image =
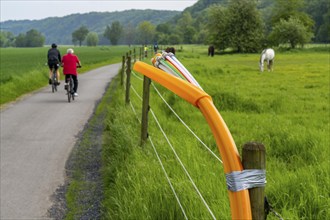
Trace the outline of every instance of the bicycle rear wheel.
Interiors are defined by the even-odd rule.
[[[70,89],[71,93],[72,100],[74,100],[74,96],[73,83],[73,79],[74,78],[70,77],[70,85],[71,91]]]
[[[71,92],[71,88],[70,83],[67,83],[67,91],[68,101],[70,104],[71,100],[71,96],[72,96]]]
[[[52,92],[55,93],[53,92],[57,91],[57,84],[56,71],[57,70],[53,69],[52,82]]]
[[[56,83],[52,83],[52,92],[54,92],[52,93],[57,92],[57,84]]]
[[[68,101],[70,104],[71,100],[71,93],[69,89],[68,90],[67,94],[68,98]]]

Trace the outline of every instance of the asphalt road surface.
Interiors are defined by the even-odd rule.
[[[1,204],[0,215],[1,219],[47,219],[47,210],[52,206],[51,196],[55,191],[58,186],[64,184],[65,171],[64,173],[65,164],[80,132],[92,114],[95,106],[105,92],[105,88],[111,80],[118,72],[121,64],[114,64],[91,71],[78,77],[79,83],[78,92],[79,96],[73,102],[68,103],[64,88],[63,77],[57,93],[52,93],[50,85],[1,110],[0,117],[1,149],[0,154],[1,168],[0,172],[1,184],[0,190]]]

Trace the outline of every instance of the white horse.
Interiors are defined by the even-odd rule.
[[[267,63],[268,72],[269,71],[273,71],[273,69],[272,68],[275,56],[275,53],[273,49],[269,48],[264,50],[263,50],[261,54],[259,63],[260,71],[263,72],[264,70],[264,61],[268,62]]]

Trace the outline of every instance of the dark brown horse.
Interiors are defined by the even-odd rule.
[[[170,52],[174,54],[175,56],[175,48],[173,47],[167,47],[165,51],[168,53]]]
[[[208,56],[210,56],[210,54],[213,58],[215,49],[213,45],[211,45],[210,47],[209,45],[208,52]]]

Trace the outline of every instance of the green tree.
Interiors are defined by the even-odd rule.
[[[171,28],[170,24],[166,23],[162,23],[164,24],[160,24],[156,26],[156,31],[164,34],[170,34],[171,32]]]
[[[169,37],[172,32],[173,32],[174,28],[171,24],[167,23],[163,23],[156,26],[156,33],[155,38],[158,43],[158,44],[162,44],[164,45],[169,44]]]
[[[130,23],[128,23],[126,27],[125,26],[123,33],[124,31],[124,36],[125,42],[129,45],[133,44],[135,40],[136,31],[132,24]]]
[[[25,47],[26,45],[26,39],[25,34],[22,33],[20,34],[17,36],[16,35],[15,42],[16,47]]]
[[[169,44],[169,36],[170,35],[159,32],[156,32],[156,33],[155,37],[158,43],[158,44],[162,45],[166,45]]]
[[[45,39],[45,38],[41,33],[34,29],[30,29],[26,34],[19,34],[15,39],[15,43],[16,47],[40,47],[44,45]]]
[[[307,29],[305,25],[297,18],[292,17],[287,20],[282,19],[282,20],[275,25],[272,32],[271,31],[270,37],[273,41],[274,43],[279,44],[284,44],[289,43],[291,47],[291,48],[295,48],[298,44],[302,45],[302,46],[310,41],[313,35],[313,33]]]
[[[89,31],[86,26],[81,26],[79,29],[75,30],[72,34],[72,41],[75,45],[78,41],[79,42],[79,46],[81,46],[83,41],[85,40],[87,35],[89,32]]]
[[[45,39],[45,38],[41,33],[34,29],[30,29],[26,34],[25,39],[26,47],[42,47],[44,45]]]
[[[14,37],[13,33],[4,31],[0,31],[0,47],[8,47],[15,46],[15,35]]]
[[[200,44],[204,44],[208,42],[206,42],[207,34],[207,21],[208,17],[207,10],[202,10],[194,20],[193,26],[196,32],[195,33],[193,39],[193,43]]]
[[[107,25],[105,30],[103,34],[104,37],[110,41],[108,42],[111,42],[110,37],[111,33],[111,29],[109,25]]]
[[[188,12],[184,12],[182,16],[179,20],[178,20],[176,29],[178,34],[179,32],[182,37],[184,43],[188,43],[189,44],[193,42],[193,39],[196,32],[195,28],[193,26],[193,19],[190,13]]]
[[[204,28],[203,28],[199,31],[197,32],[199,33],[196,33],[193,39],[193,42],[197,44],[207,44],[207,39],[208,33],[206,29]]]
[[[327,10],[329,11],[325,14],[323,16],[324,23],[321,25],[320,26],[317,32],[316,40],[319,42],[328,43],[330,42],[330,10]]]
[[[95,32],[89,32],[87,35],[86,39],[87,43],[87,46],[97,46],[99,42],[99,38],[97,33]]]
[[[169,35],[168,39],[168,43],[172,45],[176,45],[181,43],[181,39],[182,39],[180,35],[176,34],[172,34],[170,35]]]
[[[275,0],[275,3],[273,8],[271,21],[273,26],[281,20],[288,20],[293,17],[294,17],[301,21],[301,22],[305,27],[311,31],[313,31],[314,22],[307,13],[305,13],[303,9],[305,4],[304,0]]]
[[[318,42],[329,43],[330,41],[330,24],[329,26],[330,18],[330,12],[329,8],[330,6],[330,2],[327,0],[305,0],[305,9],[306,13],[308,13],[314,21],[315,22],[314,29],[315,37],[315,41]]]
[[[217,6],[212,6],[208,9],[208,13],[207,32],[207,36],[206,41],[208,44],[212,44],[217,48],[221,50],[223,50],[229,47],[229,36],[230,32],[227,28],[227,24],[229,23],[229,18],[227,9],[225,7],[216,5]]]
[[[209,35],[207,43],[215,45],[218,48],[222,50],[230,47],[239,52],[255,52],[259,50],[262,45],[261,44],[264,37],[263,32],[263,23],[261,19],[261,16],[256,6],[256,2],[253,0],[231,0],[227,8],[219,6],[214,6],[210,8],[208,12],[209,16],[207,28]]]
[[[255,52],[260,49],[263,38],[263,25],[259,11],[257,9],[255,0],[231,0],[228,7],[228,13],[229,17],[226,29],[230,30],[230,35],[229,40],[230,46],[239,52]]]
[[[6,47],[7,39],[7,38],[4,32],[0,32],[0,47]]]
[[[111,43],[113,45],[117,45],[119,40],[123,33],[123,28],[119,21],[116,21],[111,24],[111,28],[108,24],[107,26],[104,33],[104,37],[108,39]]]
[[[122,34],[123,30],[123,28],[119,21],[116,21],[111,24],[110,33],[110,40],[112,44],[113,45],[117,45],[120,38]]]
[[[151,22],[147,21],[140,22],[137,28],[138,42],[141,44],[145,44],[145,45],[154,43],[153,42],[154,38],[156,32],[155,27]]]

